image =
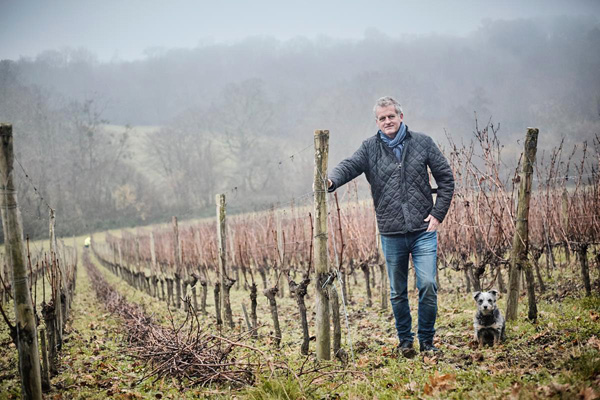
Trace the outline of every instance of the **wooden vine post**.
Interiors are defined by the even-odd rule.
[[[54,293],[54,303],[56,323],[57,342],[56,345],[59,350],[62,346],[63,332],[63,324],[62,305],[61,286],[63,281],[62,277],[64,276],[63,265],[60,265],[60,269],[55,267],[58,265],[58,248],[55,233],[55,213],[53,209],[50,209],[49,214],[49,230],[51,263],[58,272],[59,277],[55,282],[55,286],[53,287]]]
[[[284,251],[283,234],[281,226],[281,220],[280,213],[272,211],[273,215],[276,220],[276,224],[277,234],[275,239],[278,253],[277,260],[273,269],[275,274],[276,279],[273,286],[264,290],[264,294],[269,301],[269,306],[273,323],[274,334],[273,341],[275,347],[279,347],[281,342],[282,336],[279,320],[278,313],[276,295],[281,292],[282,288],[280,284],[281,276],[284,269],[285,260],[284,259]]]
[[[46,329],[42,326],[39,331],[40,338],[41,342],[41,349],[42,365],[41,374],[42,386],[43,390],[48,390],[51,386],[50,381],[51,383],[50,376],[50,365],[48,355],[46,340]]]
[[[380,290],[381,295],[380,300],[381,301],[380,306],[381,310],[386,311],[388,308],[389,303],[388,296],[388,285],[389,287],[385,256],[382,249],[382,245],[378,227],[377,223],[375,221],[375,237],[377,252],[377,260],[381,275]]]
[[[226,248],[227,244],[226,237],[226,202],[224,193],[216,195],[217,213],[217,228],[219,272],[220,286],[220,298],[221,308],[225,320],[231,329],[234,327],[229,292],[234,282],[227,274],[226,261]]]
[[[562,193],[561,200],[561,224],[562,228],[565,233],[564,249],[566,262],[568,266],[570,264],[569,231],[569,197],[568,192],[566,188],[564,188]]]
[[[206,269],[203,257],[202,250],[202,244],[199,230],[195,230],[195,239],[198,257],[198,262],[202,269],[203,276],[200,280],[201,290],[202,290],[201,305],[201,311],[203,315],[207,314],[206,310],[207,290],[207,285],[208,283]]]
[[[533,274],[529,265],[527,256],[528,240],[528,220],[533,171],[537,148],[537,142],[539,130],[535,128],[528,128],[525,143],[523,156],[522,167],[519,177],[520,188],[519,186],[516,221],[511,253],[508,295],[506,313],[506,320],[515,320],[517,316],[520,282],[520,274],[524,270],[528,283],[529,318],[534,321],[537,317],[537,313],[535,297],[535,293],[533,285]]]
[[[177,217],[173,215],[172,219],[173,231],[174,231],[173,244],[174,244],[173,249],[174,253],[173,253],[175,269],[175,292],[176,290],[175,303],[177,309],[181,308],[182,291],[181,282],[182,277],[181,272],[182,267],[181,264],[179,246],[180,248],[179,237],[179,233]]]
[[[0,206],[8,265],[12,268],[12,283],[16,324],[16,333],[22,394],[23,399],[42,399],[41,373],[38,346],[37,330],[29,288],[28,277],[25,260],[25,249],[23,239],[23,229],[18,204],[17,194],[13,180],[13,147],[12,124],[0,124],[0,179]]]
[[[280,271],[276,272],[278,279],[275,285],[278,290],[279,297],[283,298],[285,294],[284,285],[282,284],[282,280],[281,276],[287,271],[288,267],[286,264],[284,242],[282,225],[282,221],[285,217],[285,210],[279,210],[274,213],[275,214],[277,242],[277,246],[279,261],[279,270]]]
[[[158,280],[157,276],[158,276],[156,256],[155,243],[155,236],[154,231],[151,231],[150,236],[150,241],[151,263],[151,273],[152,284],[151,295],[158,298],[159,297],[158,292]]]
[[[330,279],[330,273],[328,259],[328,245],[326,188],[329,144],[329,130],[316,130],[314,133],[315,155],[314,190],[314,224],[315,228],[314,245],[315,278],[316,286],[316,351],[318,360],[331,360],[330,317],[328,290],[327,285]]]
[[[117,248],[119,260],[119,266],[117,269],[118,273],[116,274],[122,278],[123,278],[124,266],[122,252],[121,245],[121,241],[118,241],[117,244]]]

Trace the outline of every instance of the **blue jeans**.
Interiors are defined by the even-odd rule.
[[[382,248],[386,259],[387,269],[390,282],[391,292],[390,299],[396,323],[397,333],[400,341],[413,341],[412,324],[407,289],[409,258],[411,253],[416,273],[416,281],[419,292],[418,321],[418,338],[421,343],[433,341],[437,311],[437,286],[436,282],[437,240],[437,232],[420,231],[399,235],[381,235]]]

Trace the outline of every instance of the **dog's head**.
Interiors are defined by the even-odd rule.
[[[492,290],[485,292],[476,292],[472,295],[477,304],[478,309],[481,313],[485,315],[490,314],[497,308],[496,302],[498,293],[496,290]]]

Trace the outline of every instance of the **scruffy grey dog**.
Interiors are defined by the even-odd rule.
[[[477,304],[478,309],[474,317],[474,325],[475,339],[480,347],[485,344],[496,345],[505,339],[505,320],[500,311],[497,307],[496,303],[498,292],[494,289],[487,292],[475,292],[473,296]]]

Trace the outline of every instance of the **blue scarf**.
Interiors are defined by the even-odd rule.
[[[390,139],[387,135],[380,131],[378,131],[381,138],[393,151],[398,161],[401,161],[402,152],[404,144],[404,140],[406,137],[406,133],[407,129],[406,125],[402,122],[400,127],[394,139]]]

